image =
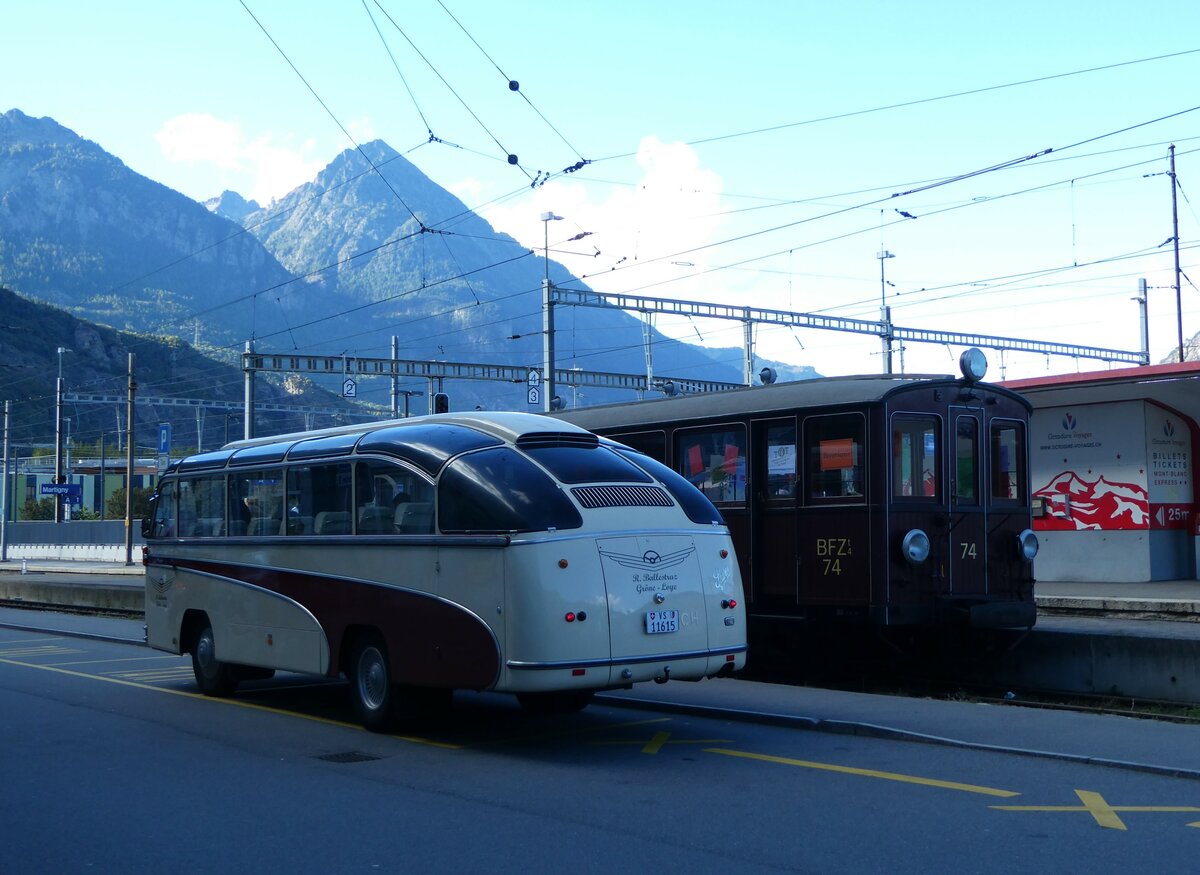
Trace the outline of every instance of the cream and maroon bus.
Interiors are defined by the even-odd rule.
[[[585,706],[594,692],[650,680],[697,679],[735,672],[746,663],[746,629],[741,580],[728,529],[715,506],[684,478],[647,456],[560,421],[525,413],[448,414],[233,442],[219,450],[186,457],[164,472],[145,526],[147,640],[152,648],[191,655],[197,685],[207,695],[230,696],[242,680],[269,677],[276,670],[348,678],[356,717],[369,729],[383,731],[458,689],[512,692],[531,710],[572,710]]]

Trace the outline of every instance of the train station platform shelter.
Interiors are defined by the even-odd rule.
[[[1042,546],[1034,566],[1038,581],[1134,582],[1196,579],[1200,544],[1195,463],[1200,453],[1200,362],[1186,362],[1008,381],[1001,384],[1025,396],[1033,406],[1029,437],[1031,489],[1035,504],[1034,527]]]

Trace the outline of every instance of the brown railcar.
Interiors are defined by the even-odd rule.
[[[858,621],[867,625],[916,628],[1021,629],[1035,625],[1033,560],[1038,544],[1031,530],[1027,438],[1030,404],[1014,392],[967,377],[890,375],[824,378],[731,391],[563,411],[559,416],[656,457],[689,479],[719,507],[734,537],[753,629],[775,620]]]

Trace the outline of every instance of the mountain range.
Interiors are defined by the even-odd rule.
[[[341,153],[313,179],[266,208],[229,191],[202,204],[138,174],[103,149],[48,118],[34,118],[15,109],[0,116],[0,287],[85,321],[143,335],[175,338],[170,342],[232,366],[250,338],[260,352],[389,357],[392,336],[399,337],[401,358],[515,365],[541,364],[541,283],[544,271],[556,284],[587,288],[561,265],[544,260],[486,222],[381,140]],[[558,307],[559,366],[620,373],[645,373],[641,320],[619,309]],[[741,380],[741,349],[712,349],[675,341],[653,331],[655,374],[734,382]],[[524,387],[500,383],[465,382],[445,387],[454,410],[473,406],[525,410]],[[387,406],[390,387],[378,380],[358,397]],[[814,370],[766,361],[786,380],[816,376]],[[327,404],[296,395],[312,382],[292,379],[288,391],[296,404]],[[600,390],[586,390],[587,403],[629,399]],[[46,336],[47,349],[71,343]],[[403,387],[414,392],[430,388],[423,384]]]

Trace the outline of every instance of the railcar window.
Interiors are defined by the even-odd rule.
[[[861,502],[864,497],[865,418],[860,414],[839,414],[810,417],[804,423],[804,447],[807,500],[814,503],[837,502],[848,503]]]
[[[956,423],[956,464],[954,490],[956,503],[962,505],[979,505],[978,491],[979,454],[978,443],[978,419],[970,416],[959,416]]]
[[[179,480],[179,532],[182,537],[198,537],[219,536],[225,534],[225,479],[223,475],[211,475]]]
[[[991,464],[990,469],[991,497],[994,502],[1024,502],[1026,494],[1025,447],[1025,437],[1023,423],[994,421],[991,426]]]
[[[172,480],[162,485],[156,495],[153,510],[153,522],[149,536],[155,538],[162,538],[175,537],[177,530],[176,522],[177,518],[177,481]]]
[[[746,496],[747,468],[746,436],[743,427],[696,430],[677,433],[677,466],[683,475],[711,501],[716,504],[744,503]]]
[[[702,524],[725,524],[719,511],[708,499],[692,487],[687,480],[664,464],[649,456],[634,450],[623,450],[618,450],[625,457],[646,470],[661,481],[692,521]]]
[[[603,446],[560,445],[524,448],[524,452],[548,469],[560,481],[571,484],[603,482],[650,482],[651,478],[643,471]]]
[[[346,535],[353,532],[351,464],[343,463],[291,467],[288,471],[287,492],[287,534]]]
[[[897,415],[893,418],[892,433],[892,493],[893,497],[935,499],[940,494],[939,473],[938,419],[931,417]]]
[[[766,442],[767,498],[772,499],[794,499],[797,491],[797,478],[798,474],[796,450],[795,427],[789,424],[768,427],[766,433]]]
[[[660,431],[648,432],[609,435],[611,438],[661,463],[666,464],[666,437],[664,432]]]
[[[262,536],[269,535],[280,535],[283,531],[284,505],[284,484],[282,468],[240,470],[230,476],[229,505],[229,534],[236,535]]]
[[[438,483],[437,500],[439,529],[444,532],[503,532],[577,528],[582,526],[582,519],[575,507],[558,486],[547,474],[518,452],[504,446],[468,454],[452,460],[444,470]]]

